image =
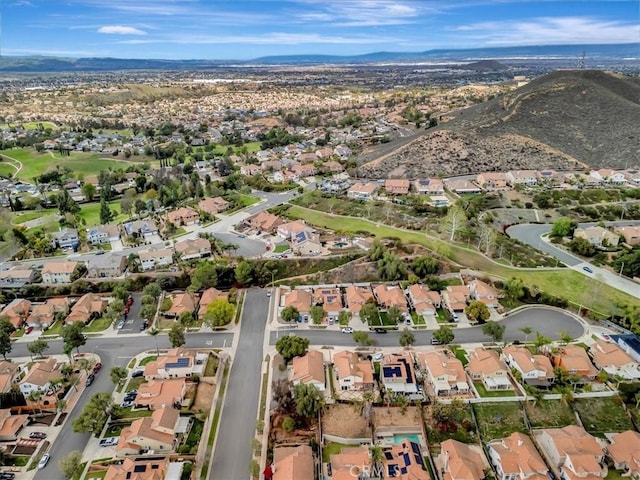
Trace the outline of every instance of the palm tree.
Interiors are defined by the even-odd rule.
[[[382,465],[385,459],[384,452],[381,446],[377,445],[370,447],[370,462],[371,462],[370,466],[374,477],[380,476],[382,475],[378,475],[382,472]]]
[[[566,345],[570,343],[574,340],[573,338],[567,331],[563,330],[559,333],[561,341],[564,345]]]
[[[160,332],[160,330],[156,327],[154,325],[154,327],[148,330],[147,333],[154,338],[156,347],[156,354],[159,355],[159,350],[158,345],[157,336]]]
[[[38,408],[40,413],[42,413],[42,411],[40,401],[42,397],[42,392],[39,390],[33,390],[28,394],[27,399],[31,402],[37,403]]]
[[[530,335],[533,331],[533,329],[531,327],[527,326],[524,327],[519,330],[525,334],[525,338],[524,342],[527,343],[528,339],[528,335]]]
[[[635,395],[634,399],[636,403],[636,409],[640,408],[640,392],[637,392]]]
[[[407,397],[404,395],[400,395],[397,400],[401,414],[405,415],[407,411],[408,401]]]

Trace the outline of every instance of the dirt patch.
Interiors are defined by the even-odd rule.
[[[202,381],[198,383],[196,392],[194,402],[192,406],[192,412],[197,413],[207,412],[211,410],[216,387],[215,384],[210,383]]]
[[[322,430],[324,434],[334,435],[346,438],[356,438],[371,437],[372,433],[363,414],[359,409],[357,405],[336,404],[328,408],[322,418]]]
[[[307,425],[304,424],[304,419],[298,418],[294,415],[286,414],[279,414],[272,417],[271,421],[272,423],[270,433],[270,447],[273,448],[280,445],[309,444],[310,440],[316,438],[317,434],[317,424]],[[296,428],[290,432],[286,432],[282,426],[283,422],[288,417],[293,418],[296,422]]]
[[[404,414],[401,413],[400,408],[394,407],[389,408],[385,407],[377,407],[373,408],[373,422],[376,427],[397,427],[395,426],[410,427],[421,426],[422,421],[418,407],[409,406]]]

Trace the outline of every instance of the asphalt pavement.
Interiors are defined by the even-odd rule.
[[[263,344],[271,297],[266,296],[267,289],[251,289],[246,292],[238,342],[230,373],[226,394],[211,469],[210,480],[249,478],[249,467],[252,456],[251,439],[254,438],[260,393],[262,365],[264,357]]]

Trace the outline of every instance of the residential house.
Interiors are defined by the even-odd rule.
[[[388,450],[384,452],[384,466],[385,478],[403,480],[430,480],[431,477],[425,464],[425,456],[419,444],[409,440],[405,439],[399,443],[394,445]]]
[[[290,381],[295,385],[301,384],[314,385],[318,390],[323,392],[326,388],[325,371],[324,360],[322,352],[315,350],[309,350],[306,355],[292,358],[292,367],[290,370]]]
[[[175,251],[181,260],[187,260],[210,257],[212,255],[211,242],[205,238],[197,238],[195,239],[188,239],[180,241],[175,244]]]
[[[380,284],[375,287],[373,291],[375,297],[380,307],[387,310],[394,306],[404,313],[408,313],[408,309],[407,300],[400,286],[396,285],[390,285]]]
[[[319,255],[322,250],[322,245],[317,234],[307,229],[292,236],[290,244],[292,252],[298,255],[305,256]]]
[[[615,227],[613,231],[624,238],[624,243],[631,246],[635,246],[640,245],[640,224],[635,226],[631,226]]]
[[[277,232],[278,236],[286,240],[290,240],[294,236],[299,233],[306,230],[313,230],[302,220],[295,220],[297,221],[288,222],[280,224],[277,228]]]
[[[597,376],[598,372],[597,370],[591,362],[587,353],[581,346],[569,344],[561,347],[558,350],[553,356],[553,362],[555,366],[563,368],[570,375],[576,375],[584,377],[587,379],[592,380]]]
[[[357,200],[366,201],[371,200],[379,188],[378,184],[374,183],[362,183],[358,182],[353,185],[347,190],[347,197],[353,199]]]
[[[614,247],[618,245],[620,239],[618,235],[600,226],[592,226],[585,228],[577,228],[574,232],[574,238],[582,238],[588,241],[592,245],[596,247]]]
[[[625,178],[628,183],[632,186],[636,186],[640,184],[640,171],[635,169],[630,169],[623,172]]]
[[[173,259],[174,249],[170,246],[165,248],[154,248],[139,252],[138,255],[141,263],[141,267],[143,271],[153,270],[157,267],[167,266],[173,264]]]
[[[180,409],[184,400],[186,383],[184,378],[171,378],[173,379],[150,380],[149,382],[141,384],[138,388],[138,393],[135,399],[134,404],[138,407],[146,407],[150,410],[155,410],[167,407],[172,407]]]
[[[594,177],[600,180],[604,183],[615,185],[622,185],[627,182],[626,177],[624,171],[617,171],[607,168],[603,168],[596,171],[592,171],[591,174]]]
[[[301,445],[294,447],[286,447],[282,446],[274,448],[274,467],[272,480],[314,480],[315,476],[315,462],[313,456],[313,451],[309,445]]]
[[[367,360],[361,360],[357,353],[345,350],[334,354],[333,357],[334,371],[337,381],[336,389],[343,391],[368,390],[372,390],[374,386],[373,370],[371,362]]]
[[[144,372],[145,380],[176,378],[187,378],[192,376],[192,374],[198,374],[202,372],[203,355],[198,355],[192,350],[181,348],[175,348],[167,351],[166,355],[161,355],[155,360],[151,361],[145,365]],[[207,355],[204,355],[205,360]]]
[[[117,253],[108,252],[103,255],[94,256],[89,259],[87,263],[87,278],[116,278],[123,275],[127,265],[127,259],[125,255]]]
[[[365,478],[369,477],[371,459],[370,454],[370,449],[366,446],[360,446],[356,447],[342,447],[339,454],[334,454],[330,456],[330,462],[332,475],[331,480],[355,480],[361,478]],[[364,476],[359,477],[360,473]]]
[[[529,385],[539,387],[549,387],[554,383],[555,377],[553,367],[550,360],[547,356],[538,354],[532,354],[526,347],[517,345],[511,345],[504,348],[502,354],[506,363],[520,373],[523,382]]]
[[[469,387],[463,365],[461,361],[447,351],[438,350],[440,351],[423,352],[418,355],[418,360],[420,367],[425,373],[425,379],[428,381],[436,396],[446,396],[467,395],[469,392]]]
[[[164,217],[165,222],[168,222],[172,224],[177,227],[181,226],[185,226],[197,224],[200,219],[199,215],[197,211],[190,207],[181,207],[177,209],[166,213]]]
[[[340,173],[344,171],[344,168],[339,162],[335,161],[329,161],[324,163],[321,167],[321,168],[324,172],[331,173]]]
[[[352,154],[352,152],[350,148],[344,145],[337,145],[333,151],[333,153],[339,157],[344,160],[345,159],[349,158]]]
[[[45,393],[49,390],[52,381],[54,381],[62,377],[59,368],[60,366],[55,358],[50,357],[46,360],[41,362],[37,362],[32,365],[29,370],[19,383],[19,389],[26,398],[32,391],[39,391]]]
[[[228,300],[228,292],[223,292],[213,287],[211,287],[203,292],[200,299],[198,310],[198,317],[200,318],[207,313],[207,308],[209,304],[216,300],[223,298]]]
[[[198,203],[198,207],[201,211],[206,213],[213,217],[219,213],[226,210],[230,207],[230,203],[221,197],[216,197],[203,199]]]
[[[508,189],[506,174],[502,172],[485,172],[477,175],[476,180],[477,184],[484,190],[489,191],[502,191]]]
[[[135,237],[135,238],[146,239],[154,235],[158,235],[159,231],[157,226],[152,219],[143,219],[125,223],[122,225],[125,235]]]
[[[298,165],[292,166],[291,171],[299,178],[303,178],[311,176],[316,175],[318,172],[315,166],[311,162],[311,164]]]
[[[432,316],[436,314],[437,308],[440,308],[441,304],[441,297],[439,293],[431,290],[426,285],[414,284],[408,287],[406,291],[411,305],[418,315],[425,316]]]
[[[116,241],[120,239],[120,233],[119,229],[117,225],[110,225],[106,224],[108,225],[103,225],[86,229],[87,242],[92,245],[97,245],[109,243]]]
[[[32,282],[35,278],[35,270],[31,269],[23,269],[19,267],[13,267],[6,270],[0,270],[0,288],[19,288]]]
[[[413,185],[416,193],[426,195],[444,195],[444,184],[442,180],[435,178],[427,178],[429,179],[418,180],[414,181]]]
[[[558,184],[560,177],[557,171],[551,170],[540,170],[537,175],[538,177],[538,182],[547,185]]]
[[[305,152],[298,155],[297,160],[300,164],[307,164],[317,162],[318,158],[316,154],[312,152]]]
[[[329,158],[333,156],[333,149],[332,149],[328,147],[324,147],[326,148],[319,149],[315,152],[317,157],[321,159],[324,159]]]
[[[374,300],[372,291],[368,285],[364,286],[348,285],[345,289],[345,297],[347,309],[354,315],[358,315],[363,305]]]
[[[615,469],[624,472],[622,476],[636,480],[640,479],[640,433],[630,430],[624,432],[614,434],[610,439],[611,444],[606,447],[607,454],[612,461]]]
[[[413,359],[410,353],[405,351],[401,353],[393,353],[384,355],[382,362],[380,374],[380,380],[385,389],[390,389],[393,393],[416,394],[418,391]]]
[[[469,287],[466,285],[453,285],[447,286],[446,290],[442,294],[442,299],[444,304],[451,313],[464,311],[470,298],[471,293]]]
[[[164,480],[168,478],[172,479],[181,477],[183,462],[178,462],[170,463],[168,458],[159,458],[135,460],[127,456],[121,464],[110,464],[103,479],[106,480]],[[168,477],[169,471],[172,471],[172,476]],[[176,469],[171,467],[175,466],[179,467]]]
[[[506,181],[509,186],[514,187],[517,185],[533,186],[537,185],[538,179],[538,172],[535,170],[515,170],[509,171],[505,174]]]
[[[484,303],[488,307],[495,308],[499,307],[498,299],[499,293],[497,289],[481,280],[476,279],[469,282],[468,285],[471,299]]]
[[[443,480],[481,480],[485,478],[485,472],[489,465],[481,447],[477,445],[464,444],[456,440],[450,439],[441,443],[441,451],[437,461],[441,469]]]
[[[289,170],[280,171],[280,170],[273,173],[272,177],[272,181],[278,183],[287,183],[296,182],[300,179],[297,174]]]
[[[565,480],[576,480],[580,479],[593,480],[604,478],[604,472],[601,463],[605,454],[596,439],[579,426],[571,425],[561,428],[544,429],[537,437],[537,443],[545,455],[549,463],[561,471],[561,478]]]
[[[498,476],[498,480],[547,480],[550,478],[549,469],[540,455],[529,436],[519,432],[515,432],[508,437],[488,443],[487,447],[491,461],[495,467]]]
[[[480,193],[482,190],[478,185],[470,181],[464,180],[454,179],[450,180],[445,178],[444,183],[446,188],[451,191],[458,194],[469,194]]]
[[[72,307],[70,312],[65,321],[66,325],[72,322],[81,322],[85,324],[89,323],[93,319],[99,317],[106,309],[108,304],[107,300],[97,294],[87,293],[78,299]]]
[[[74,261],[54,261],[45,263],[41,271],[42,278],[42,282],[46,284],[69,283],[73,282],[72,276],[79,263]]]
[[[68,227],[62,229],[58,232],[52,234],[52,241],[54,248],[69,249],[67,248],[76,249],[79,245],[80,241],[77,229]]]
[[[19,379],[21,372],[19,365],[11,361],[7,360],[0,360],[0,392],[3,393],[9,392],[13,386]]]
[[[619,377],[628,380],[636,380],[640,379],[640,364],[634,359],[617,344],[600,339],[590,346],[590,352],[594,364],[598,369],[603,370],[613,377]]]
[[[627,353],[633,358],[640,363],[640,338],[633,334],[628,334],[624,335],[612,335],[611,338]]]
[[[261,173],[262,171],[261,167],[259,165],[247,164],[245,165],[241,165],[240,167],[240,171],[241,175],[250,176],[256,175]]]
[[[32,309],[30,314],[26,321],[28,326],[41,329],[47,328],[55,322],[56,315],[59,314],[67,315],[69,308],[69,300],[67,296],[62,298],[52,298],[47,300],[43,303],[37,304],[32,304]]]
[[[408,179],[385,179],[385,190],[388,194],[393,195],[406,195],[409,193],[410,183]]]
[[[284,223],[283,219],[266,211],[262,211],[244,221],[249,225],[249,227],[260,232],[265,232],[274,233],[277,229],[278,226]]]
[[[321,305],[327,314],[327,317],[330,322],[337,321],[340,312],[343,308],[341,294],[339,288],[316,288],[314,291],[314,296],[313,301],[315,305]]]
[[[309,290],[301,289],[293,289],[287,293],[283,293],[284,301],[283,307],[287,307],[291,306],[297,309],[300,314],[308,318],[312,302],[312,295]]]
[[[171,452],[175,450],[176,442],[176,428],[180,418],[179,411],[171,407],[163,407],[153,411],[151,417],[139,418],[133,421],[130,426],[123,428],[120,434],[118,442],[115,448],[116,456],[120,457],[128,455],[137,455],[144,451],[153,451],[159,454]]]
[[[470,353],[467,368],[469,374],[474,382],[481,381],[487,391],[502,390],[512,390],[513,387],[509,378],[507,366],[502,361],[496,351],[486,349],[479,347]]]
[[[17,329],[21,328],[27,320],[31,309],[31,301],[24,299],[16,298],[9,303],[0,313],[0,317],[6,317],[11,324]]]
[[[6,408],[4,409],[0,409],[0,441],[7,442],[9,441],[14,442],[18,439],[18,435],[21,429],[29,423],[29,414],[18,414],[12,415],[11,409]]]
[[[194,293],[185,292],[183,293],[176,293],[171,296],[172,303],[170,308],[165,312],[163,314],[164,316],[178,318],[182,313],[191,312],[195,314],[197,302],[197,297]]]

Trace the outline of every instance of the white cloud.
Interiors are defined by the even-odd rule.
[[[450,29],[464,35],[466,39],[481,42],[486,46],[575,44],[598,44],[627,43],[640,40],[640,26],[637,21],[627,23],[620,21],[605,20],[589,17],[541,17],[527,20],[499,21],[478,23],[458,26]]]
[[[420,16],[429,11],[433,11],[433,7],[423,3],[415,2],[383,0],[322,1],[316,0],[299,0],[304,5],[314,7],[318,10],[300,13],[295,16],[302,22],[326,22],[339,27],[360,27],[408,24],[416,22]]]
[[[99,33],[109,34],[128,35],[145,35],[148,33],[135,27],[124,26],[118,25],[113,25],[109,26],[104,26],[100,27],[97,31]]]

